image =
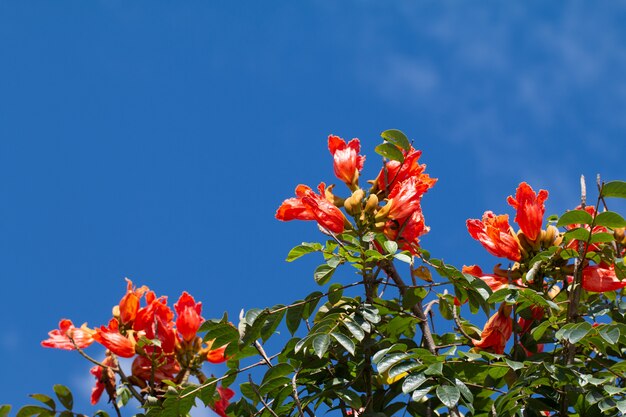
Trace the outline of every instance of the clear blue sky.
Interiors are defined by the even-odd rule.
[[[64,383],[86,399],[92,383],[88,365],[74,353],[43,349],[38,344],[63,316],[93,326],[105,323],[124,290],[125,275],[175,299],[185,289],[204,302],[205,317],[220,316],[226,309],[235,318],[240,309],[286,303],[317,288],[310,275],[316,259],[286,265],[283,259],[291,246],[318,238],[314,223],[280,223],[273,218],[276,207],[301,183],[335,182],[325,139],[329,133],[360,138],[368,156],[364,177],[376,175],[378,161],[372,150],[383,129],[397,128],[406,132],[424,152],[422,159],[439,184],[424,197],[424,213],[432,231],[422,242],[434,254],[458,265],[478,263],[488,270],[494,261],[465,232],[465,220],[488,209],[511,213],[505,201],[521,180],[550,191],[547,213],[556,213],[577,203],[579,176],[625,179],[626,139],[626,5],[615,2],[447,2],[305,1],[248,2],[79,0],[71,1],[0,0],[0,261],[1,293],[0,354],[3,359],[0,403],[24,404],[30,392],[51,392],[52,383]],[[347,269],[339,280],[353,279]]]

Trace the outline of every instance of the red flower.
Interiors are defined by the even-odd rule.
[[[597,292],[601,293],[602,292],[614,291],[626,287],[626,280],[621,281],[616,277],[614,264],[607,268],[601,266],[595,265],[593,266],[588,266],[583,269],[582,276],[582,286],[586,291]]]
[[[420,202],[423,195],[429,188],[428,184],[421,182],[417,177],[412,177],[398,184],[389,195],[389,199],[388,203],[390,206],[387,216],[392,219],[397,220],[406,218],[420,208]]]
[[[220,399],[214,403],[214,405],[210,408],[215,412],[222,417],[228,417],[225,410],[227,409],[230,403],[229,401],[234,395],[234,391],[229,388],[217,387],[217,389]]]
[[[481,335],[481,340],[477,341],[473,341],[474,347],[480,350],[488,350],[498,354],[503,354],[507,342],[512,334],[512,320],[510,316],[511,306],[506,304],[502,304],[499,309],[488,321],[485,325]]]
[[[215,349],[208,350],[206,358],[208,362],[216,364],[225,362],[228,358],[225,355],[225,351],[227,346],[226,345]]]
[[[498,276],[493,274],[484,274],[482,270],[479,266],[475,265],[469,266],[463,266],[462,271],[464,273],[466,273],[480,279],[486,283],[490,287],[493,292],[495,292],[509,284],[509,280],[505,277]]]
[[[139,309],[141,297],[149,290],[145,285],[137,289],[133,287],[132,281],[126,278],[127,284],[127,294],[119,301],[120,320],[123,325],[131,322],[134,320]]]
[[[114,399],[115,393],[115,374],[111,368],[104,368],[98,365],[96,365],[90,369],[90,373],[96,378],[96,383],[92,390],[91,399],[91,404],[94,405],[98,402],[105,389],[106,389],[110,397]],[[102,364],[110,367],[115,365],[112,357],[108,356],[102,361]]]
[[[135,341],[130,339],[119,333],[118,320],[114,318],[110,320],[108,327],[101,326],[100,329],[96,329],[96,333],[94,335],[94,339],[113,353],[121,357],[129,358],[135,355]]]
[[[469,219],[466,224],[469,232],[472,237],[480,242],[487,251],[493,255],[499,257],[504,257],[514,261],[519,261],[521,258],[520,248],[517,240],[513,233],[506,214],[496,216],[492,211],[486,211],[483,216],[482,221],[477,219]]]
[[[417,252],[413,249],[419,245],[419,238],[430,230],[428,226],[425,226],[423,214],[419,205],[417,208],[409,217],[399,221],[395,220],[388,220],[385,225],[383,232],[387,238],[398,242],[403,250],[408,250],[414,253]]]
[[[366,156],[359,155],[360,149],[360,141],[356,138],[347,143],[341,138],[337,136],[331,135],[328,138],[328,147],[330,152],[333,156],[334,164],[334,171],[336,176],[350,187],[355,188],[358,181],[359,173],[363,167]]]
[[[539,237],[541,231],[545,209],[544,203],[548,196],[547,190],[540,190],[538,194],[525,182],[521,182],[516,191],[516,197],[509,196],[506,201],[517,210],[515,220],[524,234],[529,240],[534,241]]]
[[[377,179],[377,185],[378,189],[387,191],[392,190],[397,184],[402,182],[409,178],[413,177],[417,178],[420,182],[427,184],[427,188],[431,188],[436,183],[437,179],[431,178],[426,174],[422,174],[426,167],[425,164],[419,164],[418,160],[422,152],[411,147],[410,151],[403,151],[404,157],[404,162],[401,162],[393,160],[386,163],[384,168],[379,172]]]
[[[176,326],[178,331],[186,342],[189,342],[194,339],[200,326],[204,320],[201,316],[202,304],[201,302],[196,303],[193,297],[186,292],[183,292],[178,301],[174,306],[175,309],[178,316],[176,322]]]
[[[161,346],[158,350],[161,352],[170,353],[174,352],[178,337],[173,323],[174,313],[167,305],[167,297],[161,297],[157,298],[154,293],[150,291],[146,295],[147,306],[138,311],[137,316],[133,325],[133,329],[138,332],[144,332],[147,339],[159,339]],[[152,352],[155,347],[147,346],[146,351]]]
[[[71,320],[63,319],[59,322],[59,329],[56,329],[49,332],[49,338],[41,342],[41,346],[45,347],[69,350],[75,350],[77,345],[78,348],[83,349],[91,345],[94,341],[94,330],[90,329],[84,323],[80,328],[76,328],[73,324]],[[76,345],[76,346],[70,341],[70,336]]]
[[[134,360],[131,367],[132,375],[144,381],[151,381],[153,377],[155,382],[159,383],[164,380],[174,380],[176,375],[180,370],[180,366],[175,357],[171,355],[164,356],[160,355],[155,358],[154,364],[151,359],[144,356],[137,356]]]
[[[325,184],[321,182],[318,188],[320,194],[315,194],[310,187],[301,184],[296,187],[296,198],[287,199],[281,204],[276,213],[276,218],[281,221],[300,220],[315,220],[323,227],[337,234],[343,232],[345,218],[342,212],[335,206],[325,198]]]

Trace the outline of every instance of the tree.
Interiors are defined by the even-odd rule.
[[[383,157],[383,167],[367,188],[359,177],[365,161],[358,138],[347,142],[331,134],[328,142],[336,176],[351,190],[345,199],[321,182],[316,191],[305,185],[296,186],[295,197],[285,200],[275,215],[280,221],[308,220],[317,222],[325,242],[301,243],[287,255],[288,263],[310,253],[320,253],[325,261],[314,270],[314,279],[323,288],[289,304],[245,311],[236,326],[227,318],[203,320],[201,303],[185,292],[171,308],[145,286],[137,288],[130,282],[109,323],[99,328],[77,327],[65,318],[41,345],[76,351],[94,364],[93,404],[106,392],[116,413],[133,398],[140,403],[146,417],[186,416],[195,405],[211,407],[220,416],[314,416],[331,411],[331,415],[380,417],[399,415],[424,416],[584,416],[626,414],[626,323],[623,293],[626,281],[624,217],[608,209],[610,198],[626,198],[626,181],[597,182],[597,199],[589,200],[583,178],[580,205],[561,216],[544,219],[547,190],[536,192],[524,181],[507,201],[513,207],[519,231],[514,231],[507,215],[486,211],[481,219],[467,220],[467,231],[493,256],[509,260],[508,266],[497,265],[487,274],[477,265],[457,267],[434,258],[419,242],[420,237],[429,231],[420,205],[424,194],[437,183],[419,162],[420,154],[400,130],[386,130],[376,151]],[[72,415],[72,394],[62,384],[53,387],[58,401],[41,393],[31,396],[41,404],[21,407],[17,417]],[[281,325],[292,335],[275,354],[266,354],[264,346]],[[350,284],[333,279],[337,268],[355,268],[360,279]],[[227,363],[227,371],[220,377],[205,375],[202,366],[206,362]],[[103,361],[92,359],[85,351],[94,342],[108,349]],[[133,358],[131,373],[126,375],[117,358]],[[491,317],[482,328],[473,323],[481,310]],[[0,416],[8,415],[10,406],[2,406]],[[238,393],[228,387],[238,382]],[[439,332],[432,329],[435,315]]]

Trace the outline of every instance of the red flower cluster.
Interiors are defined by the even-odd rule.
[[[94,405],[106,389],[111,398],[115,396],[115,377],[114,370],[118,367],[116,357],[133,358],[130,381],[141,388],[149,384],[159,385],[166,380],[176,381],[182,369],[196,367],[204,361],[218,363],[226,360],[224,353],[225,347],[211,349],[211,344],[203,345],[202,339],[196,334],[204,320],[201,315],[202,305],[184,291],[174,306],[175,314],[167,304],[167,297],[158,297],[146,287],[135,288],[130,280],[127,280],[127,291],[114,310],[114,316],[107,325],[94,329],[89,329],[86,325],[76,328],[70,320],[64,319],[59,323],[59,329],[51,331],[47,340],[42,341],[41,346],[68,350],[83,349],[97,341],[108,350],[107,355],[101,366],[92,367],[91,372],[96,379],[96,385],[93,390],[91,400]]]

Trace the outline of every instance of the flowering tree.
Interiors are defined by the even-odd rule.
[[[41,344],[46,347],[76,351],[93,364],[94,385],[91,403],[107,398],[117,414],[132,398],[141,405],[143,415],[153,417],[187,416],[194,406],[212,408],[219,416],[312,416],[324,414],[347,416],[568,416],[621,415],[626,412],[626,301],[622,300],[626,281],[624,217],[609,210],[610,198],[626,198],[626,181],[597,182],[596,198],[589,200],[583,179],[579,205],[559,217],[545,218],[546,190],[536,191],[524,181],[507,200],[515,213],[516,232],[506,215],[486,211],[481,218],[467,220],[467,231],[492,255],[506,260],[485,273],[479,265],[456,267],[433,257],[420,244],[420,237],[429,231],[421,207],[422,197],[436,184],[419,161],[421,154],[400,130],[386,130],[376,151],[383,158],[378,177],[364,183],[359,176],[365,161],[358,138],[347,142],[333,135],[327,139],[336,177],[350,189],[345,195],[322,183],[315,189],[298,184],[294,197],[284,200],[275,216],[281,221],[315,220],[325,241],[299,244],[288,253],[288,263],[310,253],[320,253],[324,262],[314,270],[313,279],[324,288],[289,304],[247,310],[235,325],[227,318],[204,320],[201,304],[185,291],[173,306],[144,286],[138,288],[130,281],[108,324],[98,328],[78,327],[64,318]],[[72,394],[62,385],[54,386],[56,399],[39,393],[31,396],[40,404],[21,407],[17,416],[74,416]],[[264,347],[282,325],[291,335],[276,352],[267,353]],[[207,375],[202,367],[206,362],[227,364],[223,376]],[[356,270],[358,279],[350,283],[334,275],[339,268]],[[105,358],[94,359],[86,352],[94,342],[106,347]],[[130,371],[121,368],[119,358],[133,359]],[[8,415],[10,406],[1,406],[0,417]],[[483,312],[489,318],[483,326],[478,325]]]

